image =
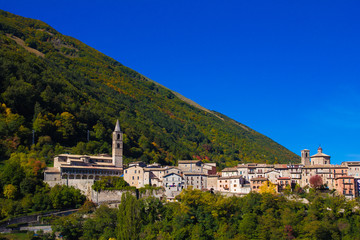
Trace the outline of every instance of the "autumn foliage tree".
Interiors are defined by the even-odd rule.
[[[321,176],[317,175],[313,176],[310,179],[310,186],[315,189],[317,189],[321,188],[323,184],[323,180],[322,180]]]
[[[277,185],[274,184],[269,181],[267,181],[263,183],[260,187],[259,192],[262,193],[269,193],[274,194],[276,193],[276,189]]]

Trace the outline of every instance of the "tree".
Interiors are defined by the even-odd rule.
[[[323,181],[321,176],[317,175],[313,176],[310,179],[310,186],[315,189],[320,189],[323,185]]]
[[[117,240],[127,240],[138,239],[139,237],[140,224],[141,220],[140,213],[140,207],[139,200],[137,200],[135,196],[128,192],[122,195],[121,202],[119,206],[118,220],[117,229]]]
[[[73,240],[78,239],[82,236],[82,224],[81,220],[82,220],[80,216],[76,214],[72,214],[72,215],[61,217],[55,220],[52,224],[52,228],[54,232],[59,232],[63,239]]]
[[[265,193],[269,193],[274,194],[276,193],[276,189],[277,185],[274,184],[269,181],[265,181],[261,186],[260,185],[259,192],[263,194]]]
[[[14,185],[10,184],[9,184],[5,186],[4,189],[4,196],[9,199],[13,199],[15,198],[17,193],[17,189]]]

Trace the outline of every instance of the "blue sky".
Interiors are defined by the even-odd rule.
[[[74,37],[152,79],[210,109],[223,113],[236,120],[271,138],[297,154],[303,149],[310,149],[312,154],[316,154],[316,150],[320,144],[326,154],[331,155],[333,164],[345,161],[360,160],[360,82],[360,1],[271,1],[267,0],[249,1],[199,1],[195,0],[169,1],[146,0],[110,1],[26,1],[20,0],[16,1],[0,0],[0,8],[18,15],[42,20],[64,34]]]

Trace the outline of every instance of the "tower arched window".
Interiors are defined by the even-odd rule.
[[[117,148],[120,148],[120,144],[118,142],[117,144]]]
[[[120,138],[120,134],[117,134],[117,140],[121,139]]]

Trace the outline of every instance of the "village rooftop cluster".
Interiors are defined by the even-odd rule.
[[[334,189],[339,194],[351,199],[358,196],[360,184],[360,162],[344,162],[340,165],[334,165],[330,163],[330,156],[323,153],[321,146],[315,155],[310,156],[310,150],[301,150],[301,164],[262,164],[256,163],[240,164],[235,167],[223,169],[220,173],[216,169],[216,163],[205,163],[199,160],[179,160],[177,166],[162,166],[156,163],[148,164],[141,162],[134,162],[123,168],[123,135],[120,129],[119,121],[117,121],[113,134],[112,147],[112,156],[101,155],[97,156],[62,154],[54,157],[54,167],[47,168],[44,173],[44,181],[51,186],[62,184],[79,188],[89,199],[93,198],[91,186],[103,176],[123,176],[124,180],[132,186],[139,188],[149,185],[158,187],[162,186],[165,190],[166,199],[172,200],[185,188],[190,186],[196,189],[225,193],[235,195],[243,195],[252,192],[259,192],[262,185],[271,183],[277,192],[281,192],[286,188],[293,188],[297,185],[303,188],[310,185],[310,179],[317,175],[321,177],[323,185],[330,190]]]

